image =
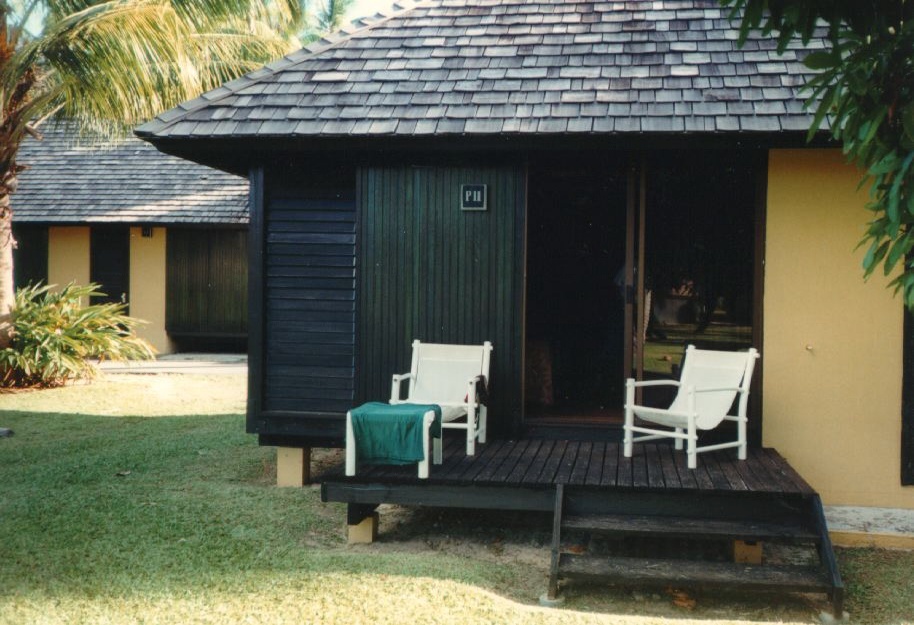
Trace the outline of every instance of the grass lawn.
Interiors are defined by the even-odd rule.
[[[0,426],[14,429],[15,437],[0,440],[0,624],[65,623],[297,623],[524,623],[656,623],[817,622],[816,613],[825,604],[819,597],[770,600],[755,597],[699,595],[695,610],[676,608],[665,593],[643,595],[597,587],[569,586],[566,608],[551,611],[534,605],[546,582],[548,519],[424,510],[389,509],[382,517],[382,541],[370,546],[346,546],[343,540],[344,507],[321,504],[317,488],[275,489],[274,452],[244,433],[244,380],[237,376],[156,375],[111,375],[91,385],[0,395]],[[914,623],[914,554],[873,550],[840,552],[854,623]]]

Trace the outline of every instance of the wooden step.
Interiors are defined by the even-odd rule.
[[[710,562],[687,560],[627,558],[623,557],[601,557],[562,553],[558,563],[558,576],[567,579],[578,579],[636,586],[655,586],[676,585],[684,587],[697,587],[706,586],[761,590],[788,590],[794,592],[827,592],[831,587],[823,573],[811,567],[737,564],[728,562]]]
[[[580,530],[598,533],[643,536],[660,536],[674,538],[713,539],[736,539],[752,541],[799,542],[815,542],[818,538],[816,533],[796,523],[777,523],[750,521],[732,521],[716,519],[699,519],[678,517],[613,515],[566,516],[562,522],[562,528]]]

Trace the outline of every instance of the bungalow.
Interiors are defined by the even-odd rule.
[[[824,43],[793,44],[780,56],[773,40],[754,33],[742,47],[728,13],[711,0],[626,1],[429,0],[366,20],[167,112],[137,129],[136,134],[165,152],[247,177],[251,185],[249,431],[280,450],[280,476],[307,466],[305,449],[342,445],[346,409],[388,395],[391,374],[408,370],[411,341],[494,344],[488,426],[491,439],[555,438],[593,441],[590,459],[619,436],[625,378],[672,375],[686,343],[760,349],[750,411],[750,445],[774,448],[832,505],[914,509],[914,325],[879,277],[863,281],[856,247],[867,219],[858,173],[825,136],[808,145],[804,138],[811,119],[799,91],[810,74],[801,59]],[[378,490],[348,491],[349,502],[377,503]],[[432,501],[405,489],[401,501]]]
[[[110,300],[128,302],[130,314],[148,322],[139,332],[162,353],[219,347],[243,350],[246,336],[247,182],[243,179],[163,154],[134,137],[104,145],[81,136],[72,124],[54,123],[42,128],[43,140],[25,138],[18,159],[29,168],[20,174],[19,188],[14,197],[15,281],[17,286],[40,282],[58,284],[98,282]]]

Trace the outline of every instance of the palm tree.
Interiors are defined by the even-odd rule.
[[[12,194],[16,191],[18,174],[25,168],[16,161],[20,145],[27,133],[40,138],[38,129],[42,121],[55,113],[76,121],[92,131],[113,134],[122,131],[301,46],[296,34],[303,30],[305,12],[302,0],[13,0],[0,0],[0,349],[10,344],[9,312],[14,301],[13,278]],[[33,32],[37,14],[40,28]]]

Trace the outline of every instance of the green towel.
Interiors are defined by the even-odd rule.
[[[434,409],[436,418],[430,429],[433,437],[440,437],[442,415],[440,406],[431,404],[387,404],[379,402],[369,402],[351,410],[351,418],[356,447],[358,461],[370,464],[390,464],[399,465],[415,463],[424,460],[423,437],[423,419],[426,412]]]

